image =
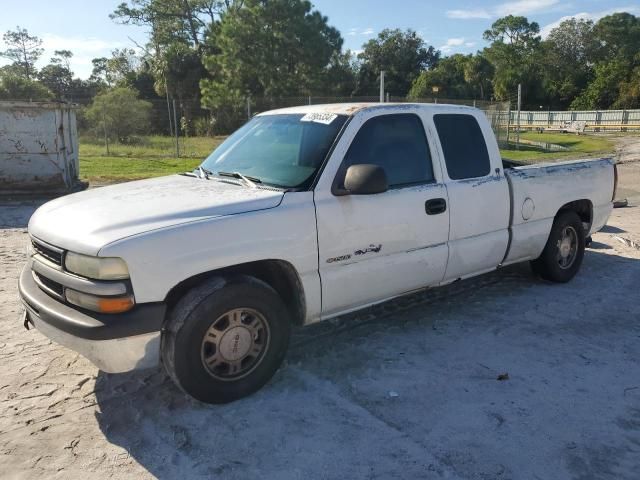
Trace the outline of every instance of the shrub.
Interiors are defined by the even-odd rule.
[[[105,127],[108,136],[126,144],[138,134],[148,134],[150,130],[152,103],[138,99],[134,90],[126,87],[118,87],[101,93],[96,96],[92,104],[86,111],[86,118],[95,135],[100,136],[104,134]]]

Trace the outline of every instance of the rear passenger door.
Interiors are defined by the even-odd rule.
[[[446,267],[449,220],[446,191],[439,170],[434,171],[432,160],[433,153],[427,141],[422,118],[414,113],[389,113],[388,107],[383,114],[361,113],[350,122],[331,158],[314,193],[316,207],[323,316],[328,316],[389,298],[428,285],[438,284],[442,281]],[[383,167],[388,178],[389,190],[381,194],[336,196],[332,191],[336,185],[340,189],[347,167],[357,164],[375,164]]]
[[[477,116],[483,113],[467,112],[434,114],[433,120],[439,141],[440,151],[443,159],[450,209],[449,258],[444,281],[451,281],[456,279],[494,269],[501,263],[507,249],[510,208],[510,198],[507,181],[496,158],[492,163],[485,138],[493,138],[493,134],[486,121],[478,122]]]

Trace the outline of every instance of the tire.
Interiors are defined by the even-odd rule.
[[[574,211],[566,211],[558,215],[554,221],[548,240],[542,253],[539,258],[531,262],[532,270],[546,280],[561,283],[565,283],[571,280],[579,270],[584,256],[585,244],[585,234],[582,220]]]
[[[227,403],[254,393],[270,380],[281,364],[287,351],[291,329],[288,311],[278,294],[267,284],[251,276],[238,275],[211,279],[189,291],[172,309],[162,337],[161,353],[164,366],[168,374],[183,391],[200,401],[214,404]]]

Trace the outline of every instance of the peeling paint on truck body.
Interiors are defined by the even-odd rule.
[[[75,109],[72,105],[59,103],[31,102],[0,102],[0,193],[6,194],[21,193],[62,193],[77,188],[79,164]]]

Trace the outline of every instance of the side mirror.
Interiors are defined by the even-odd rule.
[[[364,195],[382,193],[388,191],[388,183],[386,174],[383,168],[377,165],[371,164],[357,164],[349,167],[346,173],[344,183],[345,190],[350,194],[355,195]]]

